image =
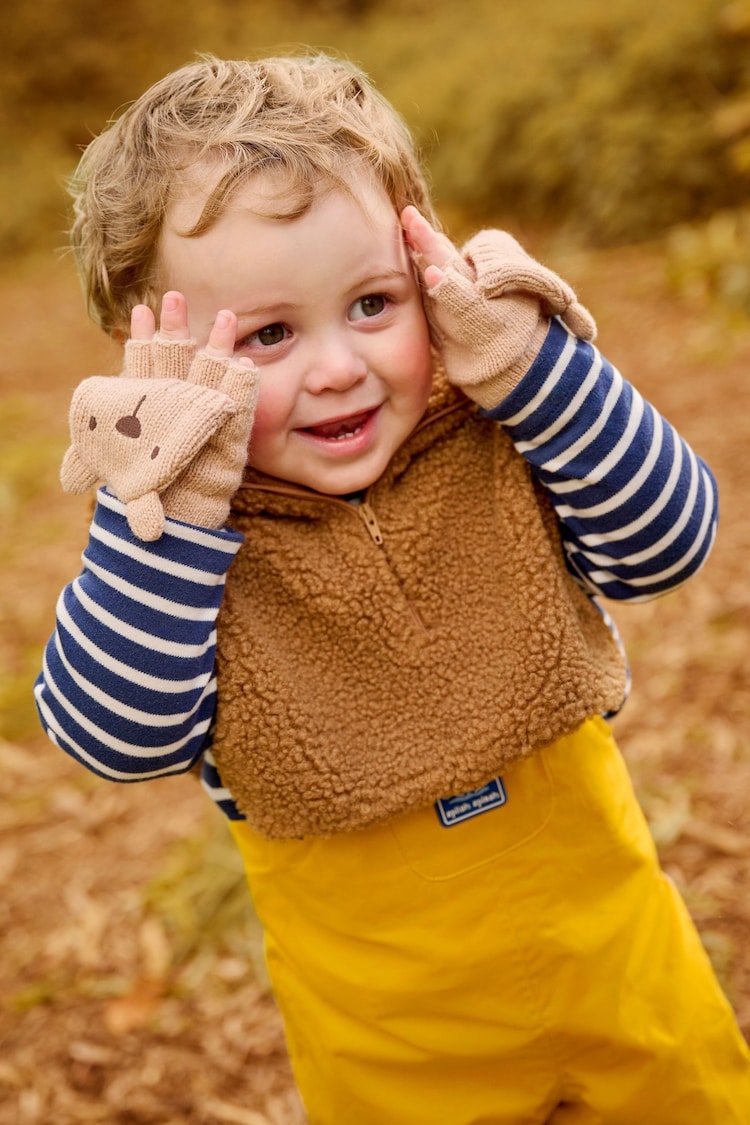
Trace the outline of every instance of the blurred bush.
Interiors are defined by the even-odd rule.
[[[491,217],[499,208],[532,221],[562,221],[583,239],[600,244],[639,240],[657,235],[674,225],[734,204],[746,197],[750,181],[750,5],[726,8],[697,0],[685,0],[679,5],[653,5],[650,12],[617,17],[617,5],[561,40],[547,65],[538,67],[530,82],[509,84],[465,74],[463,93],[440,131],[445,143],[434,160],[436,180],[442,191]],[[460,180],[451,169],[457,164],[466,170]],[[468,106],[475,116],[467,129]]]
[[[562,226],[580,240],[602,244],[639,240],[741,203],[750,186],[750,0],[680,0],[679,4],[654,5],[652,0],[570,0],[563,6],[549,0],[466,0],[458,7],[446,0],[174,0],[130,0],[129,5],[103,5],[96,0],[38,0],[33,6],[16,6],[0,44],[0,254],[16,254],[36,245],[63,244],[67,207],[62,182],[74,166],[80,150],[116,110],[163,74],[204,51],[237,56],[295,50],[300,42],[346,55],[362,65],[408,120],[426,151],[439,204],[477,221],[501,218]]]
[[[743,321],[750,315],[750,208],[715,212],[706,222],[676,227],[667,238],[667,274],[672,287],[683,296],[705,308],[719,308]]]

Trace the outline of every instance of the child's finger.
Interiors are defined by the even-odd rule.
[[[150,307],[142,305],[135,305],[131,312],[130,325],[130,337],[125,344],[125,357],[124,374],[128,377],[142,379],[153,378],[155,374],[152,353],[152,342],[154,337],[156,324],[154,315]]]
[[[207,341],[204,351],[208,354],[215,357],[229,357],[233,355],[236,340],[237,322],[236,315],[229,310],[220,310],[217,315]]]
[[[247,397],[248,377],[252,374],[257,374],[254,364],[248,357],[243,357],[238,360],[236,367],[227,361],[232,360],[236,341],[237,323],[236,315],[230,310],[220,310],[217,314],[206,344],[197,354],[189,375],[190,380],[215,389],[222,389],[240,404]],[[232,392],[235,385],[241,389],[241,393],[236,395]],[[238,367],[243,369],[242,374],[237,371]]]
[[[159,329],[152,344],[153,369],[155,376],[161,378],[188,379],[194,353],[194,348],[191,341],[187,313],[187,303],[184,295],[176,291],[169,291],[163,295],[160,312]]]
[[[441,269],[459,254],[448,237],[435,230],[424,216],[412,205],[408,205],[401,214],[401,221],[407,243],[422,260],[422,266],[433,266]]]
[[[170,341],[188,340],[190,336],[187,313],[187,304],[183,295],[175,291],[171,291],[164,294],[162,301],[159,328],[159,336],[161,340]]]
[[[155,318],[153,313],[149,307],[144,305],[135,305],[131,312],[130,333],[130,338],[135,341],[142,342],[148,342],[153,338],[155,331]]]
[[[445,277],[445,273],[438,267],[431,265],[424,270],[423,276],[425,285],[429,289],[434,288]]]

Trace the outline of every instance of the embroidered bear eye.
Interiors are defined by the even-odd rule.
[[[157,444],[153,449],[150,456],[152,460],[156,458],[158,456],[160,449],[160,448]]]
[[[92,431],[96,428],[97,424],[97,420],[95,416],[91,414],[89,421],[89,430]]]

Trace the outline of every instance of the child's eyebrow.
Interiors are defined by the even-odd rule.
[[[391,281],[397,278],[402,278],[407,277],[407,271],[402,269],[387,267],[386,269],[378,270],[373,273],[368,273],[368,276],[361,279],[355,285],[371,285],[373,281]]]
[[[255,319],[270,316],[284,315],[294,310],[297,306],[295,303],[287,301],[272,301],[265,304],[256,305],[236,312],[237,320]]]
[[[269,317],[275,318],[292,312],[298,308],[297,303],[284,300],[268,302],[236,311],[236,315],[239,321],[253,320]],[[386,267],[358,278],[348,289],[349,293],[377,287],[392,281],[402,281],[410,278],[408,271],[398,268]]]
[[[395,280],[403,280],[409,276],[406,270],[399,268],[386,268],[358,279],[352,287],[352,290]]]

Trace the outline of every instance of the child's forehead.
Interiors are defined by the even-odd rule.
[[[256,295],[265,310],[273,306],[304,306],[344,297],[350,290],[366,284],[381,285],[401,283],[412,271],[398,215],[385,190],[368,179],[342,187],[333,184],[316,192],[311,205],[290,220],[266,212],[266,205],[280,185],[277,177],[258,185],[255,178],[240,186],[216,220],[199,233],[187,229],[200,203],[186,195],[162,229],[159,250],[159,271],[163,286],[184,292],[192,309],[210,293],[211,316],[222,306],[244,315],[258,304]]]
[[[185,165],[171,183],[171,197],[165,217],[165,226],[177,233],[192,232],[198,225],[207,229],[225,214],[235,211],[253,213],[259,217],[289,221],[301,216],[321,200],[331,195],[345,196],[358,206],[366,220],[373,214],[373,202],[381,215],[386,211],[396,215],[395,206],[373,172],[354,159],[334,175],[319,174],[316,178],[305,177],[284,166],[243,174],[230,161],[214,156],[205,156]],[[208,212],[211,218],[204,222]]]

